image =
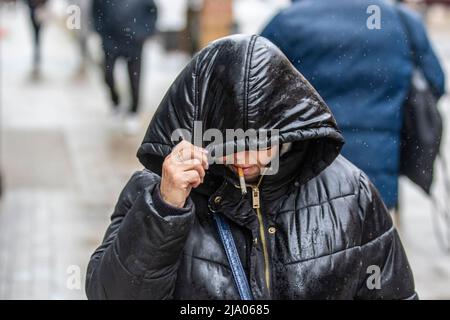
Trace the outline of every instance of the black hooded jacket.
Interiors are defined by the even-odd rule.
[[[198,53],[173,83],[153,117],[137,156],[146,168],[134,174],[121,193],[102,244],[92,255],[87,274],[86,291],[89,299],[240,299],[222,244],[210,212],[221,214],[228,220],[255,299],[407,299],[416,297],[412,273],[397,233],[378,192],[363,173],[339,154],[343,140],[330,111],[319,95],[278,49],[266,39],[256,36],[236,35],[217,40]],[[244,197],[236,186],[236,178],[222,164],[211,165],[203,184],[191,192],[184,209],[175,209],[160,199],[159,186],[162,162],[176,144],[171,139],[172,131],[184,127],[194,135],[194,121],[201,121],[203,129],[278,129],[281,143],[292,142],[292,149],[281,157],[279,173],[263,177],[260,187],[261,210],[253,210],[251,192]],[[379,284],[373,274],[380,270]]]

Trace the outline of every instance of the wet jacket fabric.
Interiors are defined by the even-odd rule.
[[[156,3],[152,0],[93,0],[93,5],[92,12],[95,30],[98,32],[102,39],[104,49],[108,51],[119,51],[125,54],[133,51],[136,47],[140,47],[147,38],[154,34],[156,30],[157,10]]]
[[[402,124],[403,105],[410,88],[413,64],[410,54],[410,48],[405,30],[397,10],[402,11],[406,23],[411,31],[411,42],[417,50],[421,70],[438,97],[444,93],[444,73],[429,41],[423,25],[418,15],[402,6],[397,8],[383,0],[368,1],[354,0],[298,0],[275,16],[260,34],[278,46],[294,65],[311,83],[329,106],[335,116],[346,142],[342,154],[365,172],[378,189],[388,207],[396,206],[398,199],[398,179],[399,173],[400,139]],[[381,15],[380,29],[368,29],[367,22],[375,12],[367,9],[378,7]]]
[[[259,36],[234,35],[215,41],[195,56],[171,86],[154,115],[137,155],[145,169],[134,173],[120,195],[103,241],[91,258],[87,271],[86,292],[89,299],[240,299],[229,264],[211,213],[223,215],[229,223],[255,299],[407,299],[416,297],[412,273],[398,235],[376,189],[362,172],[339,154],[343,141],[331,112],[314,89],[271,42]],[[202,185],[192,191],[184,208],[174,208],[162,201],[159,189],[162,162],[177,142],[171,141],[171,133],[178,128],[184,128],[195,135],[195,121],[201,121],[202,129],[217,128],[223,132],[227,129],[279,129],[280,143],[292,142],[292,149],[280,157],[280,167],[277,174],[264,176],[259,187],[261,204],[260,210],[253,209],[251,190],[243,197],[235,177],[228,168],[219,164],[211,164]],[[372,286],[367,284],[375,266],[380,270],[380,289],[371,290]],[[221,144],[205,141],[203,147],[214,145],[213,151],[229,143],[240,144],[246,141],[225,140]]]

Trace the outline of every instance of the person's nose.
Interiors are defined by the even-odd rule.
[[[247,163],[248,155],[246,151],[242,152],[239,152],[234,154],[234,160],[235,164],[240,165],[247,165]]]

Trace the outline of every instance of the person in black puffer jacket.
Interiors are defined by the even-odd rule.
[[[194,57],[171,86],[152,119],[137,155],[145,168],[133,174],[120,195],[103,242],[92,256],[87,270],[86,291],[89,299],[236,299],[240,298],[227,257],[211,213],[222,215],[230,226],[254,299],[416,299],[413,276],[400,240],[378,192],[364,173],[339,154],[343,143],[343,139],[331,112],[316,91],[292,65],[278,48],[265,38],[257,36],[235,35],[214,41]],[[208,166],[197,161],[194,169],[180,174],[172,173],[189,164],[173,165],[175,158],[185,162],[179,146],[189,146],[192,141],[172,141],[172,133],[180,128],[193,132],[195,121],[201,121],[203,131],[214,127],[224,133],[226,129],[278,129],[281,148],[289,151],[280,154],[278,174],[261,176],[246,195],[242,195],[235,169],[216,162]],[[225,145],[249,142],[225,140],[223,144],[207,143],[201,146],[212,154]],[[374,266],[380,270],[379,286],[371,286],[369,277],[373,274]],[[191,185],[182,190],[176,179],[189,180]],[[255,194],[260,203],[255,205]]]

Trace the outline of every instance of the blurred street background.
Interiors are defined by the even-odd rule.
[[[190,50],[168,49],[172,43],[160,35],[150,38],[144,45],[140,109],[137,132],[130,134],[124,133],[111,114],[109,99],[101,71],[102,53],[98,37],[93,33],[89,38],[88,45],[89,57],[84,71],[80,71],[80,55],[73,31],[66,28],[68,2],[61,0],[49,1],[48,17],[42,32],[42,62],[38,79],[32,72],[32,37],[28,8],[24,2],[0,4],[0,103],[1,108],[0,129],[0,168],[3,190],[0,200],[0,299],[85,299],[84,287],[85,273],[90,254],[100,243],[119,193],[133,172],[142,168],[135,155],[152,115],[169,86],[190,58]],[[443,252],[437,243],[432,221],[434,212],[428,199],[408,181],[401,180],[399,229],[415,276],[417,292],[422,299],[450,299],[450,255]],[[233,26],[230,32],[259,33],[267,21],[281,8],[288,5],[290,1],[235,0],[232,4]],[[450,6],[438,5],[429,8],[426,21],[429,34],[448,76],[450,72]],[[173,1],[171,15],[160,8],[159,30],[170,30],[186,23],[181,17],[186,13],[185,1]],[[439,103],[447,128],[442,148],[450,160],[450,129],[450,99],[448,94]],[[118,92],[125,93],[128,88],[124,62],[116,68]],[[81,282],[79,289],[70,277],[80,271]]]

